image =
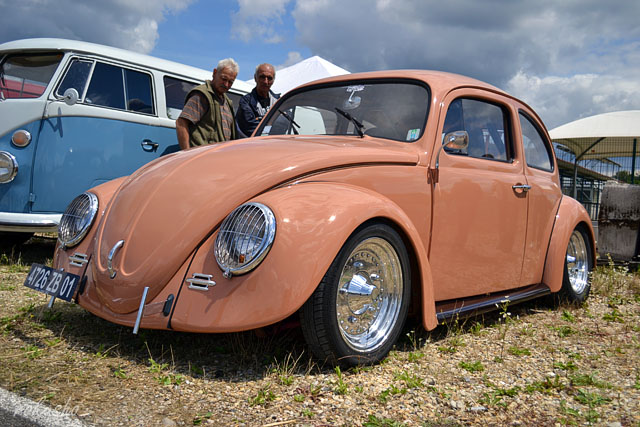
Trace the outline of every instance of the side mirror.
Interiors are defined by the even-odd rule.
[[[439,167],[439,158],[441,151],[445,148],[461,150],[467,149],[469,142],[469,137],[467,131],[456,131],[445,134],[442,144],[439,148],[436,157],[435,168],[430,171],[430,177],[433,184],[437,183],[439,179],[439,175],[438,171]]]
[[[462,150],[468,149],[469,141],[469,137],[467,131],[455,131],[446,134],[443,140],[443,147],[451,149]]]
[[[74,88],[69,88],[64,92],[63,96],[63,100],[67,105],[71,106],[77,103],[79,98],[79,94],[77,90]]]

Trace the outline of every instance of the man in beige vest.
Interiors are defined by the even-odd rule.
[[[239,70],[238,65],[231,57],[220,61],[213,71],[213,78],[203,84],[192,89],[187,96],[186,102],[181,114],[176,121],[176,130],[178,142],[181,149],[227,141],[236,138],[236,128],[233,110],[232,102],[226,94],[233,84]]]

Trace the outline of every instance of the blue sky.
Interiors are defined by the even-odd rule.
[[[124,48],[211,70],[220,58],[232,57],[240,63],[239,79],[250,80],[257,63],[272,62],[276,67],[289,65],[316,54],[351,72],[408,68],[437,69],[466,75],[494,84],[530,104],[540,115],[550,129],[568,122],[600,113],[623,110],[640,110],[640,2],[624,0],[399,0],[66,0],[0,0],[0,16],[4,17],[0,31],[0,42],[31,37],[55,37],[82,40]]]

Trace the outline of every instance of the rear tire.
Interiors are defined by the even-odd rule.
[[[400,236],[391,227],[381,224],[376,224],[365,227],[351,236],[339,252],[316,290],[301,309],[301,323],[304,336],[313,353],[318,359],[347,366],[378,362],[387,355],[400,335],[407,313],[411,291],[410,287],[411,279],[408,253]]]
[[[586,300],[589,294],[591,286],[591,279],[590,272],[592,268],[592,250],[589,238],[584,228],[579,226],[574,229],[569,241],[565,257],[565,266],[563,279],[563,283],[560,295],[561,297],[571,303],[581,304]]]

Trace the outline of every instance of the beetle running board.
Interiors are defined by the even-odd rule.
[[[551,293],[548,287],[543,284],[527,286],[522,288],[485,295],[469,297],[462,299],[441,301],[436,303],[436,307],[437,319],[439,323],[457,317],[467,317],[495,310],[502,304],[508,301],[510,305],[537,298]]]

